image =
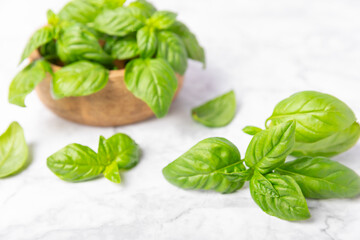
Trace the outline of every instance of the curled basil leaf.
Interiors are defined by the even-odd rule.
[[[111,56],[116,59],[123,60],[130,59],[135,57],[139,55],[139,48],[135,37],[128,36],[128,37],[121,38],[114,41],[111,48]]]
[[[240,154],[237,148],[229,141],[223,138],[209,138],[201,141],[177,159],[168,165],[163,170],[163,175],[170,183],[185,189],[193,189],[214,190],[223,193],[228,193],[233,192],[241,188],[245,181],[229,181],[226,175],[226,173],[247,171],[240,158]]]
[[[247,149],[245,159],[246,166],[256,169],[263,174],[267,173],[273,170],[282,164],[283,164],[286,158],[291,152],[293,148],[295,141],[295,129],[296,125],[294,121],[288,121],[288,122],[278,125],[262,131],[256,134],[251,141]]]
[[[176,19],[177,15],[178,14],[168,11],[157,11],[152,15],[150,19],[147,20],[147,24],[154,27],[158,29],[167,29],[171,27],[174,23]]]
[[[148,26],[145,26],[139,30],[136,37],[137,39],[137,44],[140,50],[141,56],[143,58],[149,58],[153,57],[157,49],[157,37],[154,29]]]
[[[252,126],[247,126],[243,128],[242,131],[247,134],[252,135],[258,134],[257,133],[262,131],[264,129],[262,129],[258,127]]]
[[[141,10],[146,17],[150,17],[151,16],[156,12],[156,8],[150,3],[148,1],[142,0],[137,0],[131,3],[130,3],[128,7],[131,8],[137,8]]]
[[[28,158],[29,152],[28,147],[26,143],[23,130],[21,126],[16,122],[12,122],[8,128],[0,137],[0,178],[6,177],[16,173],[22,170],[26,166]]]
[[[261,209],[268,214],[289,221],[296,221],[308,219],[311,216],[305,199],[296,181],[289,176],[284,176],[274,173],[270,173],[263,176],[259,173],[255,173],[250,182],[250,189],[251,195],[254,200]]]
[[[291,176],[299,185],[305,197],[322,199],[327,198],[350,198],[358,196],[360,193],[360,177],[352,170],[337,162],[324,157],[304,157],[299,159],[286,163],[277,169],[276,170],[279,174]]]
[[[231,91],[227,93],[217,97],[207,102],[202,105],[192,109],[192,116],[194,120],[208,127],[222,127],[228,125],[233,119],[235,115],[236,111],[236,99],[234,91]]]

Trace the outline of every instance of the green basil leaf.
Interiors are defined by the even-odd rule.
[[[28,94],[32,92],[35,88],[45,77],[47,72],[52,73],[51,65],[45,60],[41,59],[31,63],[15,76],[10,85],[9,91],[9,95],[8,99],[10,103],[23,107],[25,107],[25,99]]]
[[[51,25],[55,26],[58,25],[59,22],[59,18],[53,11],[49,9],[47,12],[47,16],[48,24]]]
[[[267,119],[267,124],[271,121],[270,126],[275,126],[290,120],[296,120],[296,141],[299,142],[310,143],[315,142],[347,128],[355,122],[356,120],[354,113],[347,105],[338,99],[330,95],[314,91],[304,91],[295,94],[277,104],[271,117]]]
[[[118,165],[115,161],[106,167],[103,173],[105,178],[106,178],[111,181],[115,183],[121,183],[121,179],[119,171]]]
[[[119,169],[128,169],[132,168],[139,162],[140,154],[140,149],[136,142],[125,134],[119,133],[114,135],[108,139],[106,139],[102,136],[100,137],[98,153],[98,156],[101,162],[105,162],[109,163],[116,162]]]
[[[199,43],[196,37],[186,26],[186,25],[178,21],[176,21],[169,30],[177,34],[182,40],[186,48],[187,52],[189,58],[203,63],[203,64],[205,68],[206,63],[205,56],[205,52],[203,48]]]
[[[127,0],[103,0],[103,8],[114,9],[118,8],[123,6],[126,1]]]
[[[16,173],[20,171],[24,168],[27,163],[29,151],[28,152],[28,147],[26,143],[23,130],[21,126],[16,122],[12,122],[8,128],[0,137],[0,179]]]
[[[70,144],[65,147],[47,158],[47,165],[50,170],[61,179],[66,181],[75,182],[83,181],[92,179],[97,177],[103,172],[106,167],[106,163],[101,162],[97,157],[97,154],[93,150],[88,147],[78,144]]]
[[[199,142],[188,151],[163,169],[163,175],[170,183],[181,188],[188,189],[196,189],[213,190],[224,193],[228,193],[233,192],[243,187],[244,181],[231,182],[223,173],[228,173],[234,171],[240,172],[246,170],[240,158],[240,154],[237,148],[229,141],[223,138],[209,138]]]
[[[166,60],[171,65],[175,72],[176,72],[182,75],[184,74],[187,68],[187,54],[186,49],[183,43],[179,37],[176,34],[169,31],[162,31],[157,34],[158,44],[157,58],[162,58]]]
[[[359,124],[355,122],[348,128],[330,135],[330,136],[313,143],[306,143],[296,142],[293,150],[292,155],[297,156],[323,156],[328,157],[333,156],[339,154],[348,150],[356,144],[360,137],[360,128]]]
[[[125,77],[125,82],[128,89],[137,97],[146,102],[158,118],[165,116],[169,109],[177,88],[177,80],[175,74],[169,64],[162,59],[135,59],[126,64]]]
[[[29,57],[31,53],[41,46],[51,41],[55,38],[55,28],[52,26],[45,26],[34,33],[27,44],[24,50],[21,58],[20,63],[24,61],[27,57]]]
[[[278,125],[262,131],[256,134],[252,139],[247,149],[245,157],[245,162],[247,166],[256,169],[263,174],[267,173],[273,170],[279,166],[283,164],[286,158],[291,152],[293,148],[295,141],[295,131],[296,125],[294,121],[288,121],[288,122]]]
[[[63,62],[67,64],[82,60],[88,60],[98,62],[104,64],[111,64],[112,60],[103,49],[100,45],[97,38],[94,34],[89,28],[82,24],[76,23],[64,28],[57,42],[57,52],[59,57]]]
[[[122,7],[112,10],[106,10],[100,13],[96,18],[93,25],[95,29],[101,32],[111,35],[120,36],[124,36],[130,33],[135,32],[139,29],[144,26],[145,17],[141,10],[134,8],[129,8]]]
[[[135,57],[139,55],[140,51],[135,37],[124,37],[126,38],[121,38],[117,40],[112,44],[111,51],[111,56],[116,59],[123,60],[130,59]]]
[[[262,131],[263,129],[260,128],[255,126],[247,126],[243,128],[242,131],[247,134],[252,135],[258,134],[257,133]]]
[[[150,19],[148,19],[147,24],[154,27],[158,29],[167,29],[171,27],[174,23],[176,19],[177,15],[178,14],[168,11],[157,11],[152,15]]]
[[[52,82],[52,91],[55,98],[72,97],[89,95],[101,90],[101,89],[105,87],[108,81],[108,70],[99,64],[86,61],[79,61],[61,68],[59,71],[55,72]]]
[[[286,163],[275,170],[281,174],[291,176],[299,185],[305,197],[322,199],[327,198],[350,198],[358,196],[360,193],[360,178],[354,171],[343,165],[337,162],[324,157],[305,157]]]
[[[222,127],[228,125],[233,119],[235,115],[236,111],[236,99],[234,91],[231,91],[227,93],[213,99],[207,102],[202,105],[192,109],[192,116],[194,120],[208,127]]]
[[[149,58],[153,57],[157,49],[157,37],[154,29],[148,26],[146,26],[142,28],[137,32],[137,46],[138,44],[140,50],[140,54],[142,58]]]
[[[151,16],[156,12],[156,8],[150,3],[144,0],[138,0],[129,4],[128,8],[137,8],[141,10],[147,18]]]
[[[73,0],[69,2],[60,10],[59,15],[59,17],[61,20],[78,22],[83,24],[88,23],[93,21],[98,14],[101,9],[102,3],[103,5],[103,0]]]
[[[289,221],[295,221],[304,220],[310,218],[310,213],[305,199],[298,184],[291,177],[273,173],[270,173],[263,176],[259,173],[255,173],[250,182],[250,190],[252,198],[263,211],[270,215]]]

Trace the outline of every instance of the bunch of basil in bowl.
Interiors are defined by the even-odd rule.
[[[21,62],[28,58],[32,61],[12,80],[9,91],[9,102],[24,107],[26,96],[35,89],[40,99],[48,108],[61,117],[79,123],[100,126],[112,126],[129,124],[144,120],[155,115],[159,118],[164,117],[168,112],[172,102],[182,85],[188,59],[192,59],[201,62],[205,65],[205,53],[195,36],[186,25],[176,19],[177,14],[167,11],[159,11],[150,3],[144,0],[138,0],[124,6],[125,0],[72,0],[62,8],[57,15],[49,9],[47,16],[48,24],[35,32],[29,41],[22,55]]]

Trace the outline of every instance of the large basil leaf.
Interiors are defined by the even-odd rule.
[[[118,165],[115,161],[106,167],[103,173],[105,178],[106,178],[115,183],[121,183],[121,179],[119,171]]]
[[[130,33],[135,32],[143,26],[145,21],[145,16],[140,9],[136,8],[129,8],[122,7],[112,10],[106,10],[102,12],[98,15],[94,21],[93,27],[99,31],[111,35],[120,36],[124,36]]]
[[[57,52],[61,60],[66,64],[82,60],[86,60],[95,61],[104,64],[111,64],[112,60],[103,49],[100,45],[97,38],[94,34],[89,28],[84,25],[76,23],[78,24],[72,24],[68,27],[64,28],[57,42]]]
[[[135,59],[126,64],[125,77],[125,82],[128,89],[137,97],[143,100],[152,110],[158,118],[165,116],[169,109],[177,88],[177,79],[170,65],[164,59]]]
[[[157,47],[157,37],[154,28],[147,26],[142,27],[137,33],[137,45],[139,46],[140,52],[142,58],[149,58],[153,57],[156,51]]]
[[[274,126],[285,122],[289,120],[296,120],[296,141],[299,142],[310,143],[315,142],[347,128],[355,122],[356,120],[354,113],[347,105],[338,99],[330,95],[314,91],[304,91],[295,94],[277,104],[273,112],[272,116],[268,118],[266,125]],[[268,125],[269,121],[271,121],[270,125]]]
[[[360,128],[359,124],[355,121],[350,127],[343,130],[335,133],[325,138],[313,143],[306,143],[296,142],[293,150],[292,155],[297,156],[324,156],[328,157],[336,155],[346,151],[355,145],[360,137]]]
[[[0,178],[3,178],[18,172],[24,168],[27,163],[28,155],[28,147],[26,143],[23,130],[21,126],[16,122],[12,122],[8,128],[0,137]]]
[[[116,162],[119,169],[129,169],[135,166],[139,162],[140,154],[140,149],[136,142],[127,135],[126,134],[118,133],[107,139],[101,136],[99,143],[98,156],[101,162],[108,162],[106,163]]]
[[[234,91],[231,91],[227,93],[217,97],[209,101],[202,105],[192,109],[192,116],[194,120],[206,126],[211,127],[222,127],[228,125],[233,119],[235,115],[236,111],[236,99]]]
[[[175,71],[176,72],[182,75],[184,74],[187,68],[187,54],[186,49],[183,43],[179,37],[176,34],[169,31],[162,31],[157,34],[158,42],[157,58],[162,58],[168,61]]]
[[[263,129],[260,128],[255,126],[247,126],[243,128],[242,131],[247,134],[252,135],[258,134],[257,133],[262,131]]]
[[[233,192],[243,187],[244,181],[229,181],[224,173],[247,171],[240,158],[240,154],[237,148],[229,141],[223,138],[209,138],[201,141],[177,159],[168,165],[163,170],[163,175],[170,183],[185,189],[196,189],[213,190],[224,193],[228,193]]]
[[[141,10],[147,18],[151,16],[156,12],[156,8],[150,3],[144,0],[138,0],[129,4],[128,8],[137,8]]]
[[[34,33],[27,44],[24,50],[21,58],[20,63],[28,57],[29,57],[31,53],[41,46],[53,40],[55,36],[55,27],[51,26],[45,26]]]
[[[93,21],[101,9],[102,3],[103,5],[103,0],[73,0],[69,2],[60,10],[59,15],[60,20],[73,21],[83,23],[88,23]]]
[[[114,41],[111,48],[111,54],[113,58],[121,60],[124,60],[133,58],[139,55],[140,51],[135,37],[134,37],[128,36],[130,37],[121,38],[117,40]]]
[[[52,91],[55,98],[72,97],[89,95],[94,93],[100,90],[105,87],[108,81],[108,70],[99,64],[86,61],[79,61],[64,67],[55,73],[52,82]]]
[[[150,19],[148,19],[147,24],[158,29],[167,29],[171,27],[174,23],[176,19],[177,15],[178,14],[168,11],[157,11],[152,15]]]
[[[281,174],[291,176],[299,185],[305,197],[310,198],[349,198],[358,196],[360,193],[360,177],[352,170],[337,162],[324,157],[305,157],[286,163],[275,170]]]
[[[305,199],[300,188],[294,179],[288,176],[283,176],[279,174],[270,173],[263,176],[259,173],[255,173],[250,182],[250,189],[251,195],[254,200],[261,209],[268,214],[289,221],[296,221],[308,219],[311,216]]]
[[[203,48],[199,43],[195,35],[182,23],[178,21],[176,21],[169,30],[177,34],[182,40],[186,48],[187,52],[189,58],[203,63],[205,68],[206,61],[205,60],[205,52]]]
[[[247,166],[253,168],[257,169],[260,173],[264,174],[269,172],[273,170],[282,164],[283,164],[286,158],[291,152],[293,148],[295,141],[295,131],[296,125],[294,121],[288,121],[288,122],[278,125],[262,131],[256,134],[252,139],[247,149],[245,157],[245,162]]]
[[[93,150],[88,147],[78,144],[70,144],[65,147],[47,158],[47,165],[50,170],[56,175],[63,180],[72,182],[76,182],[88,180],[98,177],[105,169],[107,167],[106,163],[101,162],[97,157],[97,154]]]
[[[45,60],[41,59],[33,62],[26,66],[22,71],[17,74],[11,83],[9,90],[9,97],[8,99],[10,103],[23,107],[25,107],[25,99],[28,94],[32,92],[35,88],[45,77],[47,72],[52,73],[51,65]]]

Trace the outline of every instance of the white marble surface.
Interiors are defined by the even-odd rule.
[[[288,239],[345,240],[360,239],[360,199],[340,200],[308,201],[312,216],[310,220],[297,223],[286,222],[267,215],[252,201],[247,185],[237,193],[226,195],[210,192],[185,191],[168,184],[161,174],[161,169],[201,139],[212,136],[223,136],[237,144],[243,154],[250,140],[241,130],[247,123],[262,126],[277,102],[295,92],[302,90],[317,90],[333,94],[349,104],[360,118],[360,0],[303,0],[299,1],[279,0],[180,0],[153,0],[159,8],[177,11],[180,19],[188,23],[206,48],[208,67],[203,71],[198,63],[191,63],[187,73],[184,88],[172,107],[168,116],[162,119],[154,119],[130,126],[111,128],[99,128],[82,126],[60,119],[47,110],[39,101],[34,93],[29,96],[26,109],[7,104],[7,89],[12,78],[19,69],[17,64],[26,41],[34,30],[44,24],[47,8],[58,10],[67,0],[50,1],[46,0],[0,0],[0,132],[4,131],[11,121],[18,120],[24,128],[31,150],[32,162],[26,170],[15,176],[0,180],[0,239],[8,240],[31,239],[45,240],[62,239],[120,239],[124,240],[195,239],[217,240],[222,239]],[[110,136],[116,132],[124,132],[133,137],[141,146],[143,154],[140,164],[132,170],[122,174],[123,184],[115,185],[104,178],[83,183],[73,184],[60,181],[46,166],[46,158],[54,152],[69,143],[76,142],[96,148],[99,135]],[[236,90],[239,106],[237,116],[228,127],[217,129],[208,129],[192,121],[189,114],[190,108],[231,88]],[[360,173],[360,142],[353,149],[334,158]]]

